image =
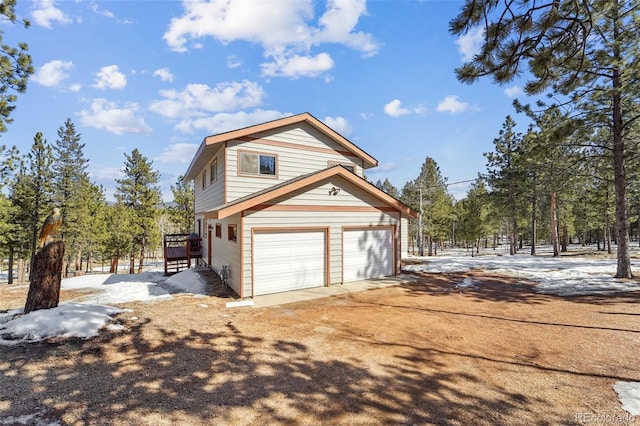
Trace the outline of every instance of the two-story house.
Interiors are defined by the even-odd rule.
[[[187,181],[195,180],[195,205],[196,231],[203,239],[203,258],[217,272],[226,276],[228,284],[243,298],[266,294],[343,283],[400,273],[400,261],[407,248],[408,218],[418,216],[415,211],[363,179],[364,170],[377,166],[377,160],[310,114],[304,113],[204,138],[185,175]]]

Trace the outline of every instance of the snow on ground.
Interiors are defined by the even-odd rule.
[[[606,294],[618,292],[640,290],[640,284],[612,278],[616,270],[616,259],[598,259],[583,257],[564,257],[534,256],[519,254],[514,256],[489,254],[472,257],[464,252],[455,252],[450,254],[440,255],[436,257],[415,257],[423,263],[404,266],[403,271],[412,272],[445,273],[456,273],[467,272],[474,269],[517,277],[535,284],[539,292],[561,296],[566,296],[596,294]],[[636,259],[632,264],[632,270],[640,271],[640,263]]]
[[[61,303],[57,308],[35,311],[23,316],[22,309],[13,310],[0,315],[0,346],[37,342],[54,336],[89,338],[97,335],[100,329],[111,320],[111,316],[123,311],[107,305],[130,302],[171,299],[171,293],[186,293],[198,296],[205,294],[205,284],[194,269],[188,269],[167,278],[159,271],[148,271],[141,274],[96,274],[63,279],[61,285],[61,289],[87,292],[86,296],[82,296],[72,301]],[[118,326],[111,324],[110,329]]]

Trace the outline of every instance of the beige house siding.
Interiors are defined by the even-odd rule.
[[[194,182],[195,206],[195,212],[201,212],[209,210],[215,206],[224,204],[225,172],[225,166],[224,149],[219,149],[215,156],[208,161],[205,169],[201,170]],[[210,180],[210,165],[215,159],[217,159],[217,180],[212,184]],[[205,186],[203,190],[202,186],[202,173],[206,173]]]
[[[406,217],[402,217],[400,223],[401,228],[400,237],[400,249],[401,259],[408,258],[409,254],[408,255],[409,246],[408,235],[409,225],[409,221]]]
[[[286,128],[278,133],[258,135],[246,140],[229,142],[226,153],[228,178],[226,203],[236,199],[305,174],[324,169],[336,163],[345,164],[354,164],[356,174],[363,176],[362,160],[353,155],[347,155],[344,148],[340,146],[335,142],[309,126]],[[277,156],[276,176],[249,176],[239,174],[238,162],[240,151],[246,151]]]
[[[228,266],[230,271],[230,276],[227,283],[237,294],[241,294],[240,284],[241,270],[241,258],[240,254],[242,242],[241,241],[241,215],[237,214],[221,220],[213,220],[211,219],[207,221],[207,229],[210,225],[212,229],[211,248],[212,246],[211,267],[216,273],[220,274],[223,266]],[[228,240],[228,225],[237,225],[237,242],[232,242]],[[215,237],[215,228],[216,224],[221,224],[222,228],[222,238]],[[206,260],[208,257],[208,251],[204,255]],[[207,246],[204,250],[208,250]]]

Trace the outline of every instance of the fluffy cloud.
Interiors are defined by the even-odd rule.
[[[121,107],[116,104],[105,99],[94,99],[92,103],[90,111],[82,111],[79,113],[82,125],[107,131],[117,135],[122,135],[126,133],[142,133],[146,134],[151,133],[151,128],[145,123],[144,119],[136,115],[140,109],[136,103],[129,103]]]
[[[384,110],[386,114],[392,117],[399,117],[403,115],[414,114],[420,114],[425,112],[426,108],[422,105],[415,106],[410,108],[403,108],[400,99],[395,99],[385,105]]]
[[[314,57],[293,55],[294,56],[276,58],[274,62],[261,64],[264,76],[280,76],[284,77],[297,78],[302,76],[307,77],[316,77],[333,68],[334,63],[331,57],[326,53],[321,53]]]
[[[468,103],[460,101],[458,96],[454,95],[448,95],[439,103],[437,107],[437,111],[442,112],[448,112],[454,114],[466,111],[471,107]]]
[[[73,21],[55,6],[55,0],[41,0],[33,3],[33,6],[31,10],[31,15],[34,23],[41,26],[51,29],[52,28],[51,23],[56,22],[62,24],[68,24]]]
[[[201,117],[209,113],[243,109],[257,106],[261,104],[265,95],[264,91],[259,84],[245,80],[241,82],[229,82],[221,83],[212,88],[204,84],[189,84],[182,91],[172,90],[164,90],[159,93],[164,99],[153,102],[149,109],[167,118],[188,117],[186,118]]]
[[[464,35],[460,36],[455,42],[458,46],[458,50],[461,54],[463,62],[468,62],[472,60],[475,55],[479,53],[484,39],[484,27],[479,26],[469,31]]]
[[[120,72],[117,65],[110,65],[102,68],[96,75],[96,83],[92,87],[103,90],[106,89],[121,89],[125,88],[127,84],[127,80],[125,75]]]
[[[154,160],[163,163],[169,163],[188,164],[193,157],[199,146],[198,144],[181,143],[177,143],[171,145],[163,152],[158,156],[154,158]]]
[[[342,117],[331,117],[327,116],[323,121],[325,124],[342,135],[347,136],[351,134],[353,130],[352,127],[346,119]]]
[[[514,86],[507,88],[503,92],[509,97],[514,98],[524,93],[521,87],[517,86]]]
[[[265,50],[265,57],[274,59],[262,66],[266,75],[291,77],[302,76],[315,76],[333,67],[333,62],[327,53],[313,55],[309,53],[313,47],[326,43],[341,44],[360,52],[365,56],[375,55],[379,49],[379,45],[370,34],[354,30],[360,17],[366,14],[366,2],[362,0],[348,1],[330,0],[323,15],[314,23],[313,2],[310,0],[282,1],[276,4],[272,1],[228,0],[198,1],[183,1],[184,14],[180,17],[172,19],[163,38],[171,49],[182,52],[188,50],[188,43],[193,47],[197,40],[206,37],[212,37],[224,43],[240,40],[262,45]]]
[[[179,123],[176,128],[186,133],[192,132],[195,130],[202,130],[211,134],[215,134],[233,130],[265,122],[275,120],[292,114],[288,113],[282,113],[277,111],[256,109],[252,112],[221,113],[208,117],[184,120]]]
[[[155,76],[159,77],[162,81],[169,82],[173,82],[174,77],[168,68],[164,68],[154,71],[153,76]]]
[[[54,87],[60,85],[62,81],[69,77],[66,71],[73,69],[74,65],[71,61],[53,60],[40,67],[32,78],[33,81],[47,87]]]

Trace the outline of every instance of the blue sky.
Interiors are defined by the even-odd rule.
[[[448,34],[448,23],[462,6],[463,1],[307,1],[303,0],[147,1],[18,1],[17,14],[32,21],[29,29],[2,23],[5,43],[27,42],[36,70],[25,94],[20,95],[8,132],[0,136],[0,144],[15,145],[26,155],[38,131],[52,144],[57,138],[57,131],[69,117],[82,136],[92,181],[104,186],[110,200],[127,154],[137,147],[161,174],[161,186],[166,202],[172,199],[170,187],[186,170],[194,153],[205,136],[307,111],[377,158],[380,166],[365,173],[373,182],[387,178],[398,188],[416,177],[427,155],[435,159],[449,183],[473,179],[486,168],[483,152],[489,151],[507,114],[524,123],[527,119],[516,115],[512,106],[514,97],[522,97],[522,81],[499,87],[486,79],[470,86],[457,81],[453,70],[473,55],[482,35],[477,31],[459,39]],[[468,184],[451,185],[448,190],[459,199],[464,195]]]

